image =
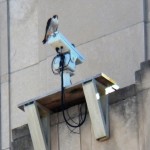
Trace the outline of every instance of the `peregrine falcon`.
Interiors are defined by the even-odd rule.
[[[44,45],[47,41],[49,36],[56,32],[58,28],[58,15],[55,15],[47,21],[47,23],[46,27],[44,40],[42,41]]]

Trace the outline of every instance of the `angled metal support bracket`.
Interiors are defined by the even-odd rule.
[[[49,110],[48,110],[44,107],[38,103],[36,102],[31,102],[33,103],[26,104],[24,107],[25,112],[28,120],[28,124],[32,140],[33,144],[35,150],[50,150],[50,119]]]
[[[83,89],[87,105],[89,112],[90,117],[95,137],[98,140],[105,140],[109,138],[109,124],[108,111],[109,107],[108,102],[108,97],[109,96],[105,95],[105,89],[106,87],[101,84],[94,79],[91,80],[87,82],[83,83]]]

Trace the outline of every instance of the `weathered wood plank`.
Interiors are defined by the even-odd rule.
[[[38,112],[37,107],[35,103],[34,103],[32,104],[31,104],[27,106],[24,107],[28,121],[28,123],[32,139],[32,140],[34,147],[35,150],[46,150],[48,149],[46,143],[46,141],[42,127],[41,121],[40,120],[40,116]]]
[[[96,97],[96,93],[97,95],[98,93],[96,85],[96,81],[95,80],[91,80],[90,82],[83,84],[84,93],[86,98],[87,108],[88,106],[89,113],[91,120],[92,125],[94,133],[96,139],[99,139],[104,138],[108,136],[107,131],[108,130],[106,125],[106,121],[105,118],[104,113],[100,99]]]
[[[75,84],[69,87],[66,87],[65,90],[65,101],[66,103],[69,107],[83,102],[85,101],[85,98],[82,86],[82,84],[91,80],[94,79],[103,86],[107,87],[113,85],[115,82],[107,76],[104,74],[102,73],[96,76],[85,80]],[[19,108],[23,110],[23,106],[28,103],[35,101],[36,101],[48,109],[54,111],[54,112],[59,111],[60,111],[61,105],[61,89],[60,89],[50,93],[46,93],[48,94],[38,97],[37,97],[24,103],[19,105]],[[99,87],[98,90],[102,92],[102,88]]]

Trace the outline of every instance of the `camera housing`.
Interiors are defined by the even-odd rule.
[[[48,39],[47,44],[49,44],[56,50],[57,54],[57,56],[55,56],[53,61],[52,64],[53,71],[55,71],[59,73],[61,76],[62,70],[62,66],[60,65],[62,61],[62,56],[61,58],[62,54],[64,58],[64,62],[63,81],[64,87],[70,86],[72,84],[71,79],[71,75],[72,77],[75,73],[76,64],[77,65],[82,64],[85,59],[83,55],[78,51],[74,44],[73,44],[66,39],[61,33],[57,31],[58,32],[53,33]]]
[[[73,44],[66,39],[64,35],[59,32],[58,31],[56,32],[48,38],[48,39],[47,43],[51,45],[57,52],[68,53],[70,53],[71,57],[71,59],[74,63],[75,62],[76,65],[83,63],[84,59],[85,60],[84,56],[80,53],[74,45],[75,44]]]

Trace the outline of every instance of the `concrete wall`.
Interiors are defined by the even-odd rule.
[[[52,134],[51,138],[52,142],[52,150],[104,150],[113,150],[111,149],[120,150],[126,150],[124,149],[133,150],[131,149],[137,150],[138,148],[138,138],[137,117],[136,112],[137,110],[135,97],[130,97],[125,100],[126,101],[121,101],[117,103],[112,104],[110,108],[110,128],[111,138],[108,140],[104,142],[96,141],[94,135],[89,116],[88,116],[86,121],[83,126],[79,129],[74,130],[74,132],[78,132],[80,134],[74,134],[69,132],[68,127],[67,127],[65,122],[61,121],[60,120],[60,115],[58,115],[58,120],[59,122],[52,125]],[[131,140],[129,142],[129,139],[133,139]],[[77,120],[78,118],[74,119]],[[122,146],[125,145],[127,146]]]
[[[45,47],[41,42],[43,38],[43,33],[45,29],[45,25],[47,18],[53,14],[59,14],[60,20],[60,26],[59,28],[69,40],[73,42],[77,47],[86,57],[86,61],[81,66],[77,67],[77,71],[76,75],[73,79],[73,82],[83,79],[92,75],[98,74],[100,72],[104,72],[113,78],[118,81],[119,85],[122,87],[129,85],[130,83],[134,83],[134,79],[133,72],[139,68],[139,63],[144,60],[144,37],[143,14],[143,0],[137,1],[133,0],[122,2],[121,0],[113,1],[105,2],[107,1],[100,1],[96,0],[92,1],[69,1],[67,0],[62,3],[59,1],[54,1],[52,6],[50,0],[47,6],[44,1],[40,6],[44,9],[39,9],[40,16],[39,20],[43,22],[39,28],[39,44],[40,50],[46,51],[44,50],[49,47],[48,51],[50,56],[53,58],[54,52],[49,45]],[[128,58],[128,61],[125,60]],[[45,58],[47,57],[45,54]]]
[[[115,92],[109,95],[109,99],[110,109],[109,113],[110,117],[110,139],[102,142],[95,140],[91,123],[90,119],[88,115],[85,123],[81,127],[74,130],[78,134],[70,133],[68,128],[62,117],[62,113],[56,113],[51,116],[51,150],[113,150],[111,149],[118,150],[149,150],[150,145],[149,140],[150,142],[150,121],[149,117],[150,111],[149,109],[150,105],[150,60],[149,62],[145,62],[141,64],[141,70],[136,72],[136,84],[126,87]],[[29,141],[29,148],[25,148],[28,150],[33,150],[31,142],[29,130],[27,125],[13,130],[13,138],[14,140],[13,145],[20,148],[17,149],[23,149],[26,142]],[[78,117],[77,114],[78,110],[78,106],[75,106],[71,108],[70,107],[69,111],[72,117],[76,121],[78,121]]]
[[[60,81],[59,76],[54,76],[50,68],[51,59],[55,56],[55,51],[48,45],[42,45],[42,40],[44,35],[47,19],[54,14],[58,14],[60,22],[59,30],[72,42],[76,45],[79,50],[85,55],[86,60],[82,65],[77,67],[76,75],[72,79],[73,83],[81,80],[93,75],[103,72],[117,81],[121,88],[133,83],[134,83],[134,71],[139,69],[140,62],[144,60],[145,54],[145,47],[146,43],[145,34],[149,32],[149,30],[145,30],[144,9],[143,0],[128,0],[124,1],[120,0],[113,1],[97,0],[75,1],[66,0],[62,2],[61,0],[53,1],[45,0],[41,1],[33,0],[0,0],[0,19],[3,20],[0,24],[0,54],[1,94],[1,113],[2,149],[6,149],[10,147],[10,134],[9,130],[18,127],[27,123],[25,114],[17,108],[17,105],[22,102],[42,94],[60,87]]]
[[[136,98],[137,97],[133,96],[125,99],[126,100],[121,100],[121,99],[117,102],[111,104],[110,109],[110,130],[111,136],[109,140],[103,142],[97,141],[95,139],[93,131],[90,120],[89,115],[88,115],[85,123],[81,127],[74,130],[78,134],[70,133],[70,132],[63,119],[61,113],[55,114],[54,113],[51,119],[51,150],[113,150],[111,149],[120,150],[126,150],[126,149],[130,150],[135,149],[133,150],[138,150],[139,145],[138,142],[138,128],[137,107],[137,103]],[[26,147],[27,150],[33,150],[33,147],[31,145],[31,141],[30,134],[25,131],[29,130],[27,125],[24,127],[18,128],[13,130],[13,137],[14,141],[12,145],[13,145],[14,149],[17,150],[23,149]],[[74,120],[77,122],[78,120],[77,114],[78,106],[76,106],[71,108],[70,107],[69,111],[72,115]],[[29,145],[26,145],[27,142],[29,142]],[[127,146],[122,146],[125,145]]]
[[[1,138],[0,143],[1,149],[6,149],[6,150],[10,149],[10,141],[11,143],[10,136],[11,132],[10,127],[10,106],[10,85],[9,78],[10,80],[9,71],[9,47],[8,28],[8,8],[7,1],[5,0],[0,0],[0,39],[0,109],[1,107],[0,112],[1,114],[0,123]]]
[[[145,55],[146,59],[150,59],[150,0],[146,0],[142,1],[144,2],[144,23],[145,21],[144,31],[145,33],[144,32],[145,38],[145,50],[146,54]]]
[[[54,76],[51,71],[50,66],[51,61],[55,54],[55,51],[48,45],[43,45],[41,41],[42,41],[44,35],[46,22],[48,18],[54,14],[59,14],[60,22],[60,29],[66,36],[70,40],[77,45],[77,48],[86,56],[86,61],[81,66],[77,67],[76,76],[72,78],[73,83],[99,73],[104,72],[116,80],[121,87],[123,87],[131,83],[134,83],[134,79],[133,72],[139,68],[139,63],[144,60],[144,36],[143,13],[143,6],[142,0],[138,1],[133,0],[123,2],[119,0],[114,2],[114,1],[107,2],[94,0],[91,4],[91,0],[85,2],[71,1],[65,1],[62,3],[59,1],[46,1],[39,2],[35,0],[23,1],[12,0],[10,3],[10,24],[11,22],[10,32],[11,42],[10,40],[11,56],[11,87],[12,95],[11,100],[12,128],[25,124],[26,119],[18,120],[18,117],[23,116],[25,118],[22,112],[17,109],[17,104],[39,95],[43,93],[60,87],[59,77]]]
[[[13,141],[12,146],[12,150],[24,150],[22,149],[29,150],[33,150],[33,147],[31,138],[30,133],[28,127],[28,125],[25,125],[12,131],[12,135]]]

